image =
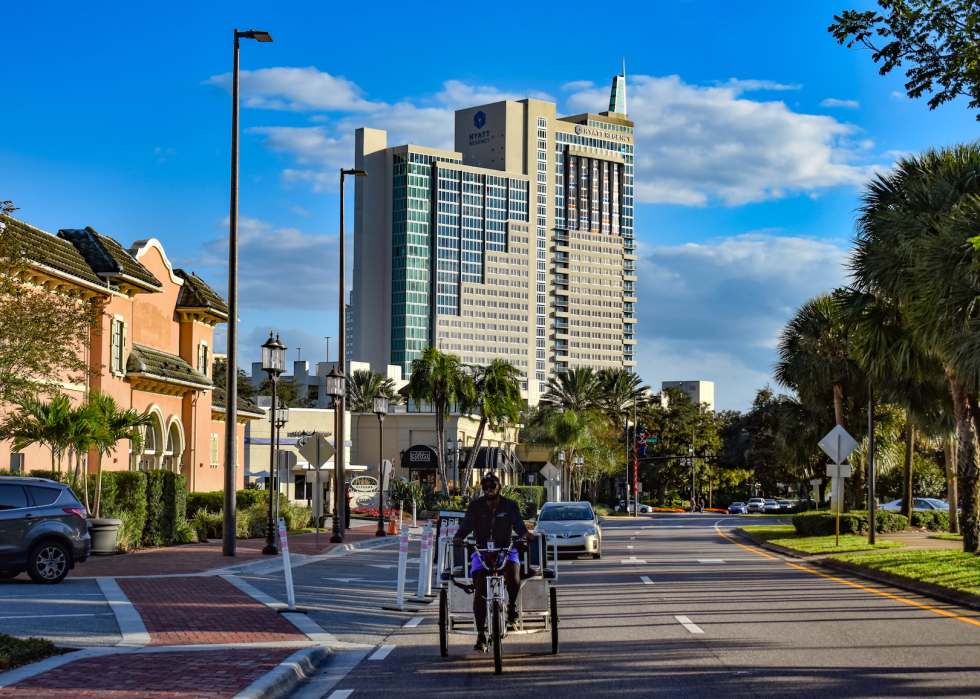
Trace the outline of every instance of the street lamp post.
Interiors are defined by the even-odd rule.
[[[335,481],[338,486],[335,495],[332,543],[342,543],[344,536],[344,520],[337,516],[337,510],[345,505],[345,493],[341,492],[340,485],[346,482],[344,449],[345,437],[345,390],[342,390],[335,398]],[[340,174],[340,221],[339,244],[339,302],[338,365],[340,378],[346,384],[344,355],[346,346],[345,270],[345,206],[344,201],[345,191],[344,182],[346,174],[360,177],[367,176],[366,171],[355,169],[346,170],[341,167]]]
[[[568,501],[567,490],[567,486],[565,468],[565,452],[563,448],[558,454],[559,464],[559,470],[562,481],[561,486],[561,495],[564,500]]]
[[[343,458],[344,439],[335,432],[334,480],[333,534],[330,541],[342,541],[340,512],[343,495],[340,491],[343,482],[339,466]],[[333,398],[333,404],[335,412],[335,431],[337,426],[343,424],[338,415],[343,409],[342,400],[345,394],[346,378],[342,372],[338,371],[338,367],[334,367],[325,377],[326,393]]]
[[[284,404],[277,412],[277,416],[274,423],[275,433],[276,457],[275,466],[276,464],[275,476],[272,480],[272,485],[275,492],[275,517],[274,521],[278,523],[279,509],[279,500],[281,477],[281,465],[279,460],[280,430],[289,420],[289,409]],[[270,422],[272,419],[272,414],[270,410]],[[277,529],[277,542],[278,540],[278,526]]]
[[[277,388],[279,377],[285,370],[285,357],[286,349],[279,340],[278,336],[274,339],[270,331],[270,337],[262,347],[262,369],[268,373],[272,387],[272,395],[270,421],[270,460],[269,471],[271,484],[276,467],[276,442],[274,438],[276,428]],[[276,541],[276,528],[273,516],[273,492],[270,486],[267,526],[266,543],[262,550],[262,554],[271,555],[278,554],[278,547]]]
[[[456,442],[455,474],[454,482],[456,483],[456,487],[457,495],[462,495],[462,489],[459,480],[460,476],[459,469],[462,453],[462,449],[464,444],[462,439],[458,438]]]
[[[378,393],[374,396],[373,401],[374,412],[378,416],[379,422],[379,473],[378,496],[378,507],[379,511],[378,520],[378,528],[375,535],[381,537],[386,536],[384,527],[383,493],[382,488],[384,480],[383,434],[383,422],[389,408],[389,398],[379,389]]]
[[[231,156],[231,183],[230,206],[228,310],[226,392],[225,456],[222,555],[234,556],[236,552],[236,537],[237,435],[237,323],[238,301],[238,202],[239,198],[238,165],[239,148],[238,143],[239,121],[239,38],[255,39],[260,42],[273,42],[269,32],[250,30],[241,33],[235,28],[234,33],[232,133]]]

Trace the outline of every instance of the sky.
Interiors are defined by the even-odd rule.
[[[868,52],[839,47],[826,30],[842,9],[874,9],[874,3],[843,0],[802,3],[666,0],[642,3],[504,3],[479,7],[445,3],[87,3],[19,3],[6,8],[0,119],[0,200],[13,199],[20,218],[47,231],[89,226],[124,243],[157,237],[173,264],[196,272],[222,294],[226,293],[230,164],[232,30],[267,29],[274,43],[243,42],[241,51],[240,234],[240,362],[248,369],[271,329],[310,362],[326,360],[326,336],[332,336],[331,359],[337,358],[339,167],[353,167],[353,131],[360,126],[386,129],[390,142],[452,148],[454,109],[527,96],[557,102],[559,115],[606,110],[611,80],[626,60],[628,113],[636,128],[636,229],[639,251],[637,372],[656,391],[664,380],[714,380],[717,409],[745,410],[770,378],[779,330],[804,300],[847,282],[844,266],[863,185],[902,154],[977,138],[976,114],[961,99],[930,112],[925,101],[906,98],[901,72],[881,77]],[[347,196],[348,251],[352,251],[353,187]],[[225,342],[219,326],[217,351]]]

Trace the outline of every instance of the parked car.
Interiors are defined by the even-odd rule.
[[[556,536],[558,553],[589,553],[596,559],[601,557],[601,524],[605,519],[597,516],[588,502],[579,502],[557,503],[545,503],[539,513],[534,531]]]
[[[949,505],[944,501],[932,498],[914,498],[914,510],[919,511],[944,510],[949,511]],[[887,503],[879,505],[877,509],[881,510],[900,511],[902,503],[901,498]]]
[[[763,504],[759,511],[763,514],[767,514],[771,513],[776,512],[781,509],[778,503],[773,499],[765,499]]]
[[[766,501],[762,498],[750,498],[747,504],[748,512],[751,513],[756,513],[760,512]]]
[[[639,513],[653,513],[653,507],[640,502],[639,507]],[[615,507],[615,511],[627,511],[626,505],[622,499],[619,504]],[[636,509],[634,501],[630,501],[628,505],[628,510],[630,513],[634,513]]]
[[[85,509],[69,486],[41,478],[2,476],[0,480],[0,579],[11,579],[25,570],[34,582],[48,584],[59,583],[77,563],[84,562],[90,554],[91,548]]]
[[[795,506],[796,502],[784,499],[779,499],[776,501],[779,506],[781,510],[786,510],[791,509]]]
[[[747,505],[742,502],[735,502],[729,505],[728,510],[729,514],[748,514],[749,510]]]

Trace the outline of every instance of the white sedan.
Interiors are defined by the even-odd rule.
[[[933,498],[914,498],[914,510],[919,511],[944,510],[949,510],[949,504],[941,500]],[[901,511],[902,499],[898,499],[878,506],[879,510],[897,511]]]
[[[640,502],[639,507],[639,513],[653,513],[653,507]],[[627,511],[622,500],[621,500],[619,505],[615,506],[615,511]],[[635,513],[636,508],[635,503],[631,501],[628,506],[628,512]]]

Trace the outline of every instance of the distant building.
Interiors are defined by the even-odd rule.
[[[693,403],[707,403],[711,411],[715,412],[715,395],[714,382],[706,381],[662,381],[662,389],[673,388],[679,388],[687,394]]]
[[[280,383],[285,383],[297,381],[305,386],[305,398],[309,401],[310,407],[325,409],[332,406],[332,400],[325,392],[327,374],[336,366],[338,362],[317,362],[311,374],[309,361],[304,360],[293,361],[294,366],[292,374],[282,374],[279,379]],[[257,390],[268,375],[262,368],[261,362],[252,362],[250,381]],[[406,382],[402,377],[401,367],[390,365],[386,369],[385,376],[393,381],[396,391],[404,386]],[[351,375],[354,371],[370,369],[370,365],[366,363],[348,361],[346,374]]]

